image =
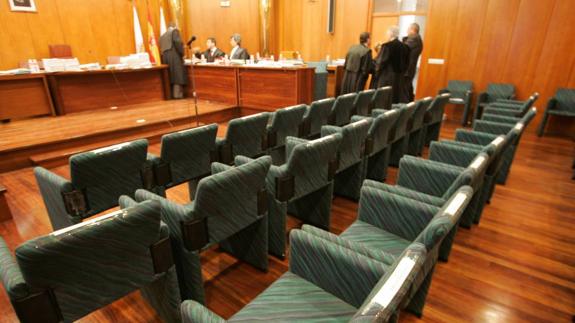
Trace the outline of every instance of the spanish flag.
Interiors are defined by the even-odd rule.
[[[147,2],[148,12],[148,36],[149,48],[150,60],[152,64],[159,65],[161,64],[161,61],[160,54],[152,23],[151,15],[150,10],[148,3]]]

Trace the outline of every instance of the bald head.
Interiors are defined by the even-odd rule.
[[[389,27],[387,31],[387,35],[390,41],[399,37],[399,27],[394,25],[394,26]]]
[[[419,34],[420,30],[420,28],[419,24],[414,22],[415,23],[410,24],[408,31],[408,34],[411,35],[415,35]]]

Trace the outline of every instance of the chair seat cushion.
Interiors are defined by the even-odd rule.
[[[339,236],[343,238],[364,244],[366,248],[381,250],[394,255],[398,256],[409,246],[411,242],[393,234],[365,222],[357,220]]]
[[[229,322],[299,322],[303,321],[308,322],[348,322],[356,312],[356,308],[304,279],[290,272],[286,272],[262,293],[229,320]]]

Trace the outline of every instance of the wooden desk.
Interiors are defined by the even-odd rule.
[[[328,70],[328,74],[327,97],[338,97],[341,93],[341,89],[344,71],[343,65],[329,65],[327,69]]]
[[[238,69],[238,81],[239,85],[238,96],[240,107],[250,109],[273,111],[279,108],[300,104],[310,104],[313,99],[313,80],[315,68],[300,67],[296,68],[276,68],[242,67]]]
[[[199,99],[208,100],[235,105],[247,110],[268,111],[274,111],[279,108],[303,103],[310,104],[313,98],[313,84],[314,68],[302,67],[279,68],[234,66],[204,65],[194,65],[193,67],[189,66],[189,78],[193,77],[190,69],[194,68],[197,95]],[[190,85],[193,83],[190,78]]]
[[[0,120],[23,118],[44,115],[54,115],[54,109],[50,95],[46,78],[44,74],[25,74],[23,75],[6,75],[0,76]]]
[[[192,73],[195,73],[196,91],[198,99],[212,101],[230,105],[239,106],[238,97],[237,68],[230,66],[217,66],[196,65],[192,66],[188,66],[189,88],[193,91],[193,86]]]
[[[56,110],[59,115],[77,112],[99,109],[104,109],[114,106],[122,106],[159,101],[170,98],[170,87],[167,66],[164,65],[145,69],[103,70],[75,72],[59,72],[46,74],[50,87]]]

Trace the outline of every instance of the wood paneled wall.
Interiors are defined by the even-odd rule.
[[[256,54],[260,49],[260,33],[258,4],[258,0],[231,0],[231,7],[220,7],[220,2],[213,0],[209,1],[203,0],[187,0],[185,16],[187,22],[187,26],[186,30],[189,36],[196,35],[198,39],[194,46],[198,46],[205,50],[205,43],[208,37],[216,37],[218,47],[228,54],[232,51],[229,42],[230,36],[235,33],[240,33],[242,37],[242,46],[246,48],[250,54]]]
[[[359,41],[359,34],[367,30],[368,22],[369,0],[336,0],[335,17],[335,32],[331,34],[327,33],[327,10],[328,0],[276,0],[280,14],[278,21],[277,33],[279,50],[288,50],[299,51],[304,59],[309,61],[322,60],[329,54],[333,59],[344,57],[349,47]]]
[[[554,93],[558,87],[575,87],[575,24],[571,22],[575,13],[575,1],[571,0],[434,0],[430,2],[417,96],[422,97],[434,94],[451,79],[466,79],[473,80],[476,93],[485,89],[489,82],[513,83],[516,87],[518,99],[524,99],[537,90],[541,95],[536,105],[540,109],[534,124],[539,123],[548,100]],[[573,135],[575,131],[575,123],[562,119],[552,118],[548,128],[552,132],[557,132],[561,128],[560,132]],[[427,58],[445,58],[445,65],[427,65]]]
[[[523,99],[535,91],[541,92],[541,99],[536,103],[542,113],[548,99],[558,87],[575,87],[575,24],[571,23],[575,8],[575,0],[428,0],[429,4],[424,50],[418,87],[418,97],[433,95],[451,79],[469,79],[474,81],[476,93],[483,90],[489,82],[510,82],[516,85],[519,99]],[[10,12],[7,1],[0,1],[0,69],[15,68],[19,61],[32,57],[40,58],[48,56],[48,44],[66,43],[71,45],[75,54],[84,63],[98,61],[104,64],[107,56],[128,54],[134,51],[131,0],[83,0],[80,6],[76,0],[36,0],[38,13]],[[336,0],[335,33],[326,33],[327,0],[273,0],[272,51],[277,56],[280,50],[299,50],[305,60],[323,60],[328,53],[333,58],[344,57],[348,47],[357,42],[358,34],[368,29],[371,0]],[[229,37],[234,31],[242,34],[244,46],[252,53],[260,51],[260,34],[258,0],[232,0],[229,8],[220,7],[219,1],[184,0],[185,15],[183,33],[186,40],[193,34],[199,37],[195,45],[203,48],[207,37],[214,36],[223,50],[230,52]],[[147,37],[147,9],[149,4],[156,33],[159,37],[159,0],[136,0],[144,37]],[[445,65],[428,65],[427,58],[445,58]],[[575,133],[575,123],[566,124],[561,120],[566,131]],[[558,120],[551,120],[551,131],[557,128]],[[541,112],[534,123],[540,120]]]
[[[44,58],[49,57],[48,44],[67,44],[71,45],[74,55],[78,57],[81,63],[98,62],[105,64],[108,56],[125,55],[135,52],[132,16],[132,0],[84,0],[80,3],[76,0],[36,0],[37,13],[10,12],[8,1],[0,1],[0,49],[0,69],[17,68],[19,61],[31,58]],[[159,0],[138,0],[136,3],[144,38],[147,44],[147,28],[148,4],[152,15],[152,19],[157,37],[159,37]]]

